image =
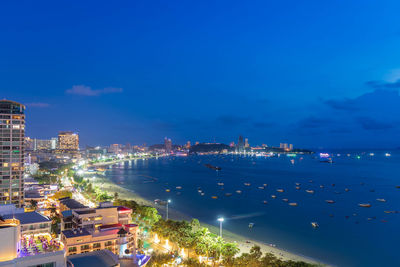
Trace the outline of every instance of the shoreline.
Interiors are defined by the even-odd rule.
[[[245,238],[247,237],[225,230],[223,232],[223,238],[228,241],[237,243],[241,253],[248,253],[252,246],[256,245],[260,246],[263,253],[271,253],[281,260],[288,261],[290,260],[295,261],[301,261],[322,266],[331,266],[331,265],[309,257],[291,252],[284,249],[283,248],[273,247],[261,241]],[[91,180],[94,186],[98,186],[102,189],[112,194],[117,191],[120,199],[133,200],[139,204],[146,205],[154,207],[158,210],[160,215],[165,216],[165,209],[163,206],[155,205],[153,201],[147,199],[141,196],[134,191],[125,188],[113,182],[104,175],[98,175],[95,181]],[[185,220],[190,221],[192,217],[170,208],[169,211],[169,217],[174,220]],[[219,227],[205,223],[200,221],[201,225],[208,228],[212,233],[217,234],[219,233]],[[251,243],[246,243],[247,240]],[[111,163],[106,165],[112,165]]]

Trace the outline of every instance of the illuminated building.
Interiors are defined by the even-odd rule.
[[[249,145],[248,138],[245,138],[244,148],[245,146],[245,148],[249,148],[250,146]]]
[[[61,231],[61,239],[65,247],[67,255],[73,255],[106,249],[122,257],[130,256],[134,257],[135,253],[138,225],[134,224],[128,224],[124,225],[119,224],[109,225],[103,226],[94,232],[91,232],[84,228]]]
[[[22,235],[20,229],[21,227],[20,220],[12,218],[8,219],[0,220],[0,235],[2,239],[8,241],[0,242],[0,266],[9,267],[43,266],[50,267],[66,267],[66,262],[65,253],[63,244],[56,240],[52,239],[49,233],[44,232],[39,235]],[[43,249],[43,243],[46,243],[46,249]],[[42,246],[35,246],[39,243],[42,243]]]
[[[185,145],[186,149],[190,149],[191,145],[191,142],[189,141],[187,141],[186,146]]]
[[[79,150],[79,135],[70,131],[60,131],[58,135],[58,149],[61,150],[74,151]]]
[[[24,168],[25,126],[25,106],[17,102],[5,100],[0,100],[0,183],[0,204],[14,204],[18,207],[23,206],[24,200],[23,192],[24,188],[23,179]]]
[[[165,137],[164,142],[166,152],[168,153],[172,151],[172,140],[167,138],[168,137]]]
[[[238,141],[237,148],[238,152],[243,152],[244,150],[244,141],[243,136],[239,136]]]

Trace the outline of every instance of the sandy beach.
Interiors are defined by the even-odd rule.
[[[325,264],[308,257],[289,252],[281,248],[273,247],[259,241],[252,240],[240,235],[224,230],[223,235],[224,239],[233,242],[237,242],[241,253],[248,252],[253,245],[259,245],[264,253],[272,253],[278,258],[285,260],[302,261],[315,264],[319,264],[322,266],[329,266]],[[156,208],[163,217],[165,214],[165,209],[163,206],[155,205],[153,201],[145,199],[135,192],[124,188],[112,182],[104,176],[100,176],[98,175],[95,181],[91,179],[92,184],[101,188],[111,194],[118,193],[120,199],[133,200],[140,204],[145,205],[152,206]],[[186,220],[190,221],[192,218],[175,210],[170,208],[169,211],[169,218],[176,220]],[[210,231],[216,234],[220,233],[218,227],[200,222],[202,226],[209,228]]]

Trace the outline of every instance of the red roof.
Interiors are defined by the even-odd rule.
[[[124,206],[118,206],[117,210],[120,211],[131,211],[133,210],[129,208]]]

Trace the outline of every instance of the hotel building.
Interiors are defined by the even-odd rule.
[[[18,207],[22,207],[24,203],[24,185],[23,181],[24,165],[24,148],[25,126],[25,106],[17,102],[6,100],[0,100],[0,204],[14,204]]]
[[[60,131],[58,137],[58,148],[59,150],[63,150],[72,151],[79,150],[79,135],[70,131]]]

